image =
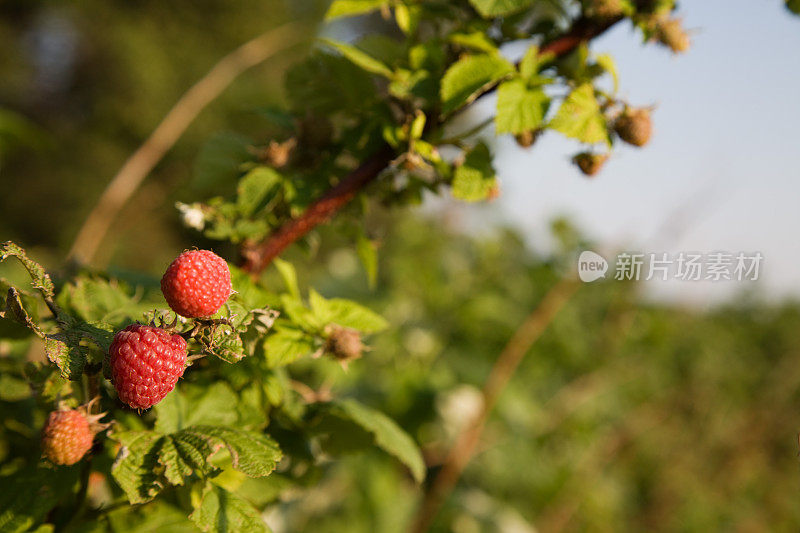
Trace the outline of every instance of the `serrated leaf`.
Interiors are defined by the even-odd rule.
[[[424,479],[426,469],[424,460],[418,446],[409,435],[402,430],[399,425],[387,416],[354,400],[349,399],[327,403],[321,406],[323,415],[330,415],[353,423],[367,432],[374,439],[374,444],[395,457],[408,467],[416,481],[420,482]],[[323,423],[321,428],[328,428],[335,427]],[[344,428],[338,428],[343,431],[348,431]]]
[[[237,189],[237,203],[241,215],[246,216],[252,215],[267,197],[280,186],[282,179],[280,174],[272,168],[266,167],[258,167],[249,171],[245,176],[240,179]]]
[[[495,172],[492,166],[492,158],[488,148],[484,143],[479,143],[468,153],[463,163],[456,168],[452,184],[452,193],[454,197],[466,201],[480,201],[486,199],[490,191],[496,182]]]
[[[510,14],[518,12],[532,5],[534,0],[469,0],[471,5],[485,18],[491,18]]]
[[[231,408],[236,405],[238,400],[237,396],[228,384],[224,382],[217,382],[209,386],[194,386],[181,383],[175,390],[154,407],[157,418],[155,426],[156,431],[163,434],[171,434],[193,425],[236,425],[237,417],[235,410]]]
[[[129,296],[124,288],[117,282],[95,277],[80,277],[63,287],[58,296],[57,301],[61,307],[87,321],[118,322],[125,318],[134,318],[140,316],[147,306],[140,305]]]
[[[134,432],[116,433],[112,435],[122,446],[111,469],[112,475],[118,484],[123,489],[131,504],[143,503],[152,499],[163,487],[159,480],[159,475],[156,471],[161,469],[156,446],[164,436],[148,431],[136,431]]]
[[[10,287],[6,295],[5,302],[4,311],[0,313],[0,318],[6,318],[15,321],[28,328],[41,338],[44,338],[44,334],[28,313],[23,304],[21,296],[15,287]]]
[[[334,0],[331,4],[326,14],[325,18],[329,20],[342,17],[361,15],[378,9],[384,5],[388,5],[387,0]]]
[[[205,352],[215,356],[224,361],[233,364],[243,359],[246,355],[243,342],[238,331],[230,326],[225,325],[221,325],[205,329],[202,334],[197,337]],[[253,316],[249,313],[245,313],[244,316],[238,318],[252,321]],[[239,324],[246,327],[245,323]]]
[[[567,136],[588,144],[603,142],[610,144],[606,123],[594,94],[594,89],[591,84],[583,84],[571,92],[561,105],[556,115],[550,123],[549,127]]]
[[[10,257],[16,257],[28,272],[32,280],[32,286],[43,294],[46,298],[53,298],[55,288],[53,283],[43,266],[29,258],[23,249],[10,240],[0,244],[0,262]]]
[[[198,425],[187,428],[179,432],[176,436],[184,436],[189,435],[204,439],[213,445],[215,452],[220,445],[224,445],[230,453],[233,467],[251,477],[260,477],[268,475],[273,471],[282,457],[282,453],[277,443],[266,435],[223,427]]]
[[[314,346],[313,341],[308,334],[298,329],[286,328],[276,328],[275,332],[268,336],[264,342],[264,347],[268,368],[276,368],[290,364],[299,358],[314,352]]]
[[[440,91],[443,113],[447,114],[472,101],[479,93],[514,71],[514,66],[502,57],[488,54],[467,56],[460,59],[449,68],[442,79]]]
[[[221,427],[196,425],[168,435],[145,431],[135,431],[115,434],[111,437],[120,442],[122,446],[112,468],[112,474],[132,504],[148,502],[168,484],[180,485],[192,474],[206,475],[216,469],[209,462],[210,457],[224,446],[230,452],[233,468],[253,477],[265,476],[273,471],[281,457],[281,451],[273,440],[261,434]]]
[[[509,133],[516,134],[537,129],[543,123],[549,107],[550,99],[541,89],[530,89],[525,81],[521,79],[515,79],[502,83],[498,88],[497,111],[495,122],[496,134]]]
[[[312,289],[309,292],[309,303],[316,319],[321,325],[336,324],[368,333],[373,333],[385,329],[388,325],[385,319],[376,313],[361,305],[346,299],[326,299]]]
[[[324,43],[332,47],[338,51],[347,59],[355,65],[368,72],[379,75],[388,79],[392,79],[393,75],[392,69],[377,59],[367,54],[367,53],[353,45],[327,39],[322,39]]]
[[[250,503],[216,484],[208,482],[203,492],[199,505],[189,517],[202,531],[208,532],[239,533],[257,533],[268,532],[269,529],[257,510]]]
[[[87,359],[87,351],[85,347],[80,345],[80,335],[71,330],[63,333],[47,335],[44,340],[46,355],[49,361],[56,365],[60,370],[62,378],[73,381],[81,378]]]

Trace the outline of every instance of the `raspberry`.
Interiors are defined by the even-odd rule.
[[[648,143],[652,134],[652,125],[649,108],[626,108],[622,114],[616,121],[614,127],[615,131],[624,142],[640,147]]]
[[[58,465],[73,465],[82,459],[90,449],[92,445],[94,434],[90,426],[90,422],[86,415],[79,410],[58,410],[50,413],[42,434],[42,446],[44,454],[49,460]]]
[[[161,401],[175,386],[185,369],[187,356],[187,343],[181,336],[156,327],[134,324],[118,332],[115,336],[109,351],[112,380],[120,400],[133,408],[146,409]]]
[[[573,157],[573,163],[577,165],[583,174],[590,177],[596,175],[602,168],[608,158],[608,154],[597,154],[590,152],[582,152]]]
[[[326,345],[326,351],[338,359],[346,361],[361,357],[364,347],[361,338],[360,333],[356,330],[349,328],[334,325],[330,329],[330,331]]]
[[[171,263],[161,280],[161,289],[169,305],[177,314],[190,318],[208,317],[217,312],[227,300],[232,292],[230,272],[226,261],[209,250],[193,250],[182,253]]]

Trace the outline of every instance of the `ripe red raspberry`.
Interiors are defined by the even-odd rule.
[[[156,327],[134,324],[116,333],[110,349],[110,364],[113,383],[121,401],[136,409],[147,409],[162,400],[175,386],[185,369],[187,356],[187,343],[181,336]]]
[[[42,434],[42,446],[44,454],[49,460],[58,465],[73,465],[83,458],[90,449],[92,445],[94,434],[90,426],[89,420],[84,413],[78,410],[58,410],[50,413]]]
[[[190,318],[195,318],[211,316],[226,302],[232,292],[230,272],[226,261],[209,250],[191,250],[183,253],[176,258],[167,269],[161,281],[161,289],[169,305],[177,314]]]

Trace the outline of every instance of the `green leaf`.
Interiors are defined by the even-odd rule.
[[[69,329],[67,332],[47,335],[45,338],[45,352],[48,359],[60,369],[62,378],[74,381],[80,379],[86,363],[87,357],[87,352],[86,348],[80,345],[80,335]]]
[[[4,304],[4,311],[0,311],[0,318],[6,318],[12,320],[28,328],[41,338],[44,338],[44,334],[27,311],[22,301],[22,297],[18,290],[13,287],[9,287]]]
[[[329,20],[341,17],[360,15],[370,12],[388,4],[387,0],[334,0],[331,4],[326,14],[325,18]]]
[[[618,71],[615,60],[613,58],[610,54],[601,54],[596,57],[597,64],[611,75],[613,80],[614,92],[616,93],[619,88],[619,80]]]
[[[233,533],[256,533],[269,531],[259,512],[250,503],[216,484],[208,482],[205,487],[199,505],[189,517],[202,531],[208,532]]]
[[[795,14],[800,15],[800,0],[786,0],[786,6],[791,12]]]
[[[0,263],[9,257],[14,257],[18,259],[28,272],[32,280],[32,286],[43,294],[47,298],[53,298],[55,286],[46,271],[41,265],[28,258],[24,250],[10,240],[0,244]]]
[[[365,71],[382,76],[388,79],[392,79],[393,75],[393,71],[386,65],[368,54],[362,50],[352,45],[327,39],[322,39],[322,42],[334,48],[342,54],[345,58]]]
[[[252,215],[267,197],[280,186],[282,179],[280,174],[273,169],[268,167],[257,167],[246,174],[239,182],[237,190],[237,203],[240,213],[244,216],[248,216]]]
[[[452,195],[459,199],[471,202],[485,200],[496,181],[495,171],[492,166],[492,158],[488,148],[484,143],[479,143],[468,153],[464,161],[455,171],[452,186]]]
[[[277,443],[266,435],[223,427],[213,426],[193,426],[180,431],[177,436],[189,435],[204,439],[212,445],[213,453],[223,444],[230,453],[234,469],[252,477],[260,477],[269,475],[275,468],[282,457],[282,453]]]
[[[470,0],[470,4],[485,18],[490,18],[507,15],[518,12],[532,5],[533,0]]]
[[[539,55],[539,50],[538,46],[534,45],[529,47],[520,62],[519,66],[519,70],[522,77],[527,80],[537,75],[539,66],[541,61]]]
[[[168,484],[180,485],[192,474],[207,475],[216,469],[208,460],[224,446],[230,452],[233,467],[251,477],[267,476],[273,471],[282,455],[278,445],[267,436],[257,433],[222,427],[195,425],[169,435],[146,431],[136,431],[112,434],[112,438],[123,444],[112,468],[112,475],[123,490],[132,504],[148,502]]]
[[[253,310],[279,306],[280,302],[279,298],[260,284],[252,279],[250,275],[234,265],[229,265],[231,276],[232,287],[237,293],[231,297],[242,303],[246,309]]]
[[[129,296],[124,287],[117,282],[97,277],[80,277],[63,287],[58,296],[57,302],[66,310],[87,321],[119,322],[126,318],[133,318],[138,317],[145,311],[148,306],[140,305]]]
[[[20,471],[8,476],[0,476],[0,483],[5,489],[0,492],[0,531],[11,533],[29,531],[38,523],[45,518],[46,514],[71,492],[77,483],[79,467],[69,467],[51,468],[37,467]]]
[[[224,382],[217,382],[209,386],[196,386],[181,384],[154,407],[157,418],[155,429],[158,433],[167,434],[174,433],[193,425],[219,425],[234,426],[237,421],[237,413],[231,408],[239,402],[237,396],[228,384]]]
[[[122,488],[131,504],[143,503],[152,499],[163,487],[159,482],[157,471],[160,467],[156,446],[163,437],[159,434],[147,431],[135,431],[137,432],[114,433],[112,437],[119,442],[122,446],[112,467],[112,474],[118,485]]]
[[[550,99],[541,89],[530,89],[525,81],[521,79],[515,79],[502,83],[498,88],[497,111],[495,122],[496,134],[507,133],[517,134],[527,131],[531,131],[541,126],[549,109]]]
[[[485,32],[479,31],[468,33],[453,33],[448,36],[448,41],[459,46],[490,54],[498,54],[499,52],[497,46],[488,36]]]
[[[372,333],[385,329],[388,325],[384,318],[365,307],[346,299],[325,299],[311,288],[309,292],[310,305],[315,317],[320,324],[325,325],[333,323],[367,333]]]
[[[228,363],[235,363],[243,359],[246,355],[244,345],[240,335],[236,328],[236,323],[234,326],[222,325],[206,328],[203,329],[201,333],[197,338],[206,353],[213,355]],[[242,310],[240,319],[251,320],[253,315]]]
[[[273,262],[283,280],[290,295],[294,298],[298,300],[300,299],[300,294],[296,271],[292,264],[279,258],[275,258]]]
[[[588,144],[603,142],[610,143],[605,117],[601,113],[599,105],[595,97],[593,88],[591,84],[583,84],[572,91],[562,104],[557,113],[550,123],[549,127],[567,136]]]
[[[449,67],[442,80],[440,92],[444,114],[449,113],[472,101],[479,93],[514,71],[514,66],[502,57],[494,55],[482,54],[483,55],[466,56]]]
[[[282,327],[277,327],[275,332],[267,337],[264,342],[264,346],[268,368],[276,368],[290,364],[299,358],[313,352],[315,348],[312,337],[311,339],[307,333],[297,329]]]
[[[369,239],[362,233],[360,233],[357,242],[357,253],[362,264],[366,272],[368,281],[369,287],[374,289],[377,281],[378,258],[377,247],[374,242]]]
[[[424,479],[426,470],[424,460],[418,447],[411,437],[406,433],[391,419],[384,414],[368,407],[354,400],[349,399],[325,404],[321,407],[323,416],[327,415],[335,417],[341,420],[352,422],[369,434],[374,444],[399,460],[408,467],[416,481],[420,482]],[[332,425],[323,421],[318,429],[325,431],[332,429],[349,433],[345,427]],[[337,438],[329,433],[329,437]]]

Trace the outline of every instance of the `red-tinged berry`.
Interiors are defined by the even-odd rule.
[[[209,250],[191,250],[181,254],[171,263],[161,280],[161,289],[170,307],[178,314],[188,318],[208,317],[217,312],[228,299],[232,291],[230,272],[226,261]]]
[[[629,108],[625,109],[619,118],[615,122],[614,129],[621,139],[625,142],[638,147],[642,147],[648,143],[652,134],[652,122],[649,109],[645,108]]]
[[[156,327],[134,324],[116,333],[109,352],[112,381],[121,401],[136,409],[147,409],[162,400],[175,386],[185,369],[187,357],[187,343],[181,336]]]
[[[73,465],[82,459],[91,448],[94,436],[89,419],[82,410],[59,410],[50,413],[42,434],[42,446],[44,455],[53,463],[59,465]]]

